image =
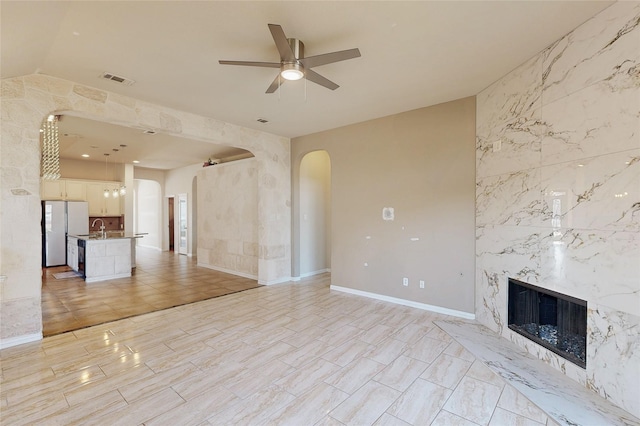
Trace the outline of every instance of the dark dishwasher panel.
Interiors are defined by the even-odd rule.
[[[85,267],[85,258],[86,240],[80,239],[78,239],[78,272],[80,272],[81,273],[83,278],[86,278]]]

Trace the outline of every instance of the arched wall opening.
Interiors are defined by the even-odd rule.
[[[41,258],[32,254],[41,252],[40,159],[39,131],[44,117],[50,114],[75,116],[133,128],[151,129],[184,138],[237,147],[250,151],[255,155],[258,187],[258,243],[255,251],[258,257],[258,280],[261,285],[289,281],[291,277],[291,200],[290,139],[120,95],[76,83],[39,74],[2,79],[2,97],[3,113],[0,119],[3,131],[1,140],[3,175],[0,191],[3,214],[0,219],[2,290],[0,309],[4,317],[11,317],[14,321],[2,321],[0,329],[0,348],[42,339],[41,282]]]
[[[297,191],[296,203],[298,223],[294,234],[297,240],[297,257],[297,273],[292,276],[302,278],[330,271],[331,265],[331,163],[329,154],[324,149],[307,153],[300,159],[296,182],[298,190]]]

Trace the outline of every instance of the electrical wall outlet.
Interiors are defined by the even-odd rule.
[[[425,282],[424,280],[420,280],[419,283],[420,288],[423,289],[425,288]]]
[[[402,283],[403,281],[403,286],[407,286],[409,285],[409,281],[408,278],[404,277]]]

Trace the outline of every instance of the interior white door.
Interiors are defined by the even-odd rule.
[[[187,246],[188,242],[188,213],[187,198],[187,194],[178,194],[178,221],[179,231],[178,254],[188,254],[188,250]]]

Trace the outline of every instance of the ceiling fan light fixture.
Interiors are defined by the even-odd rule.
[[[303,67],[297,63],[290,63],[286,64],[283,64],[281,70],[280,74],[283,79],[292,81],[299,80],[304,77]]]

